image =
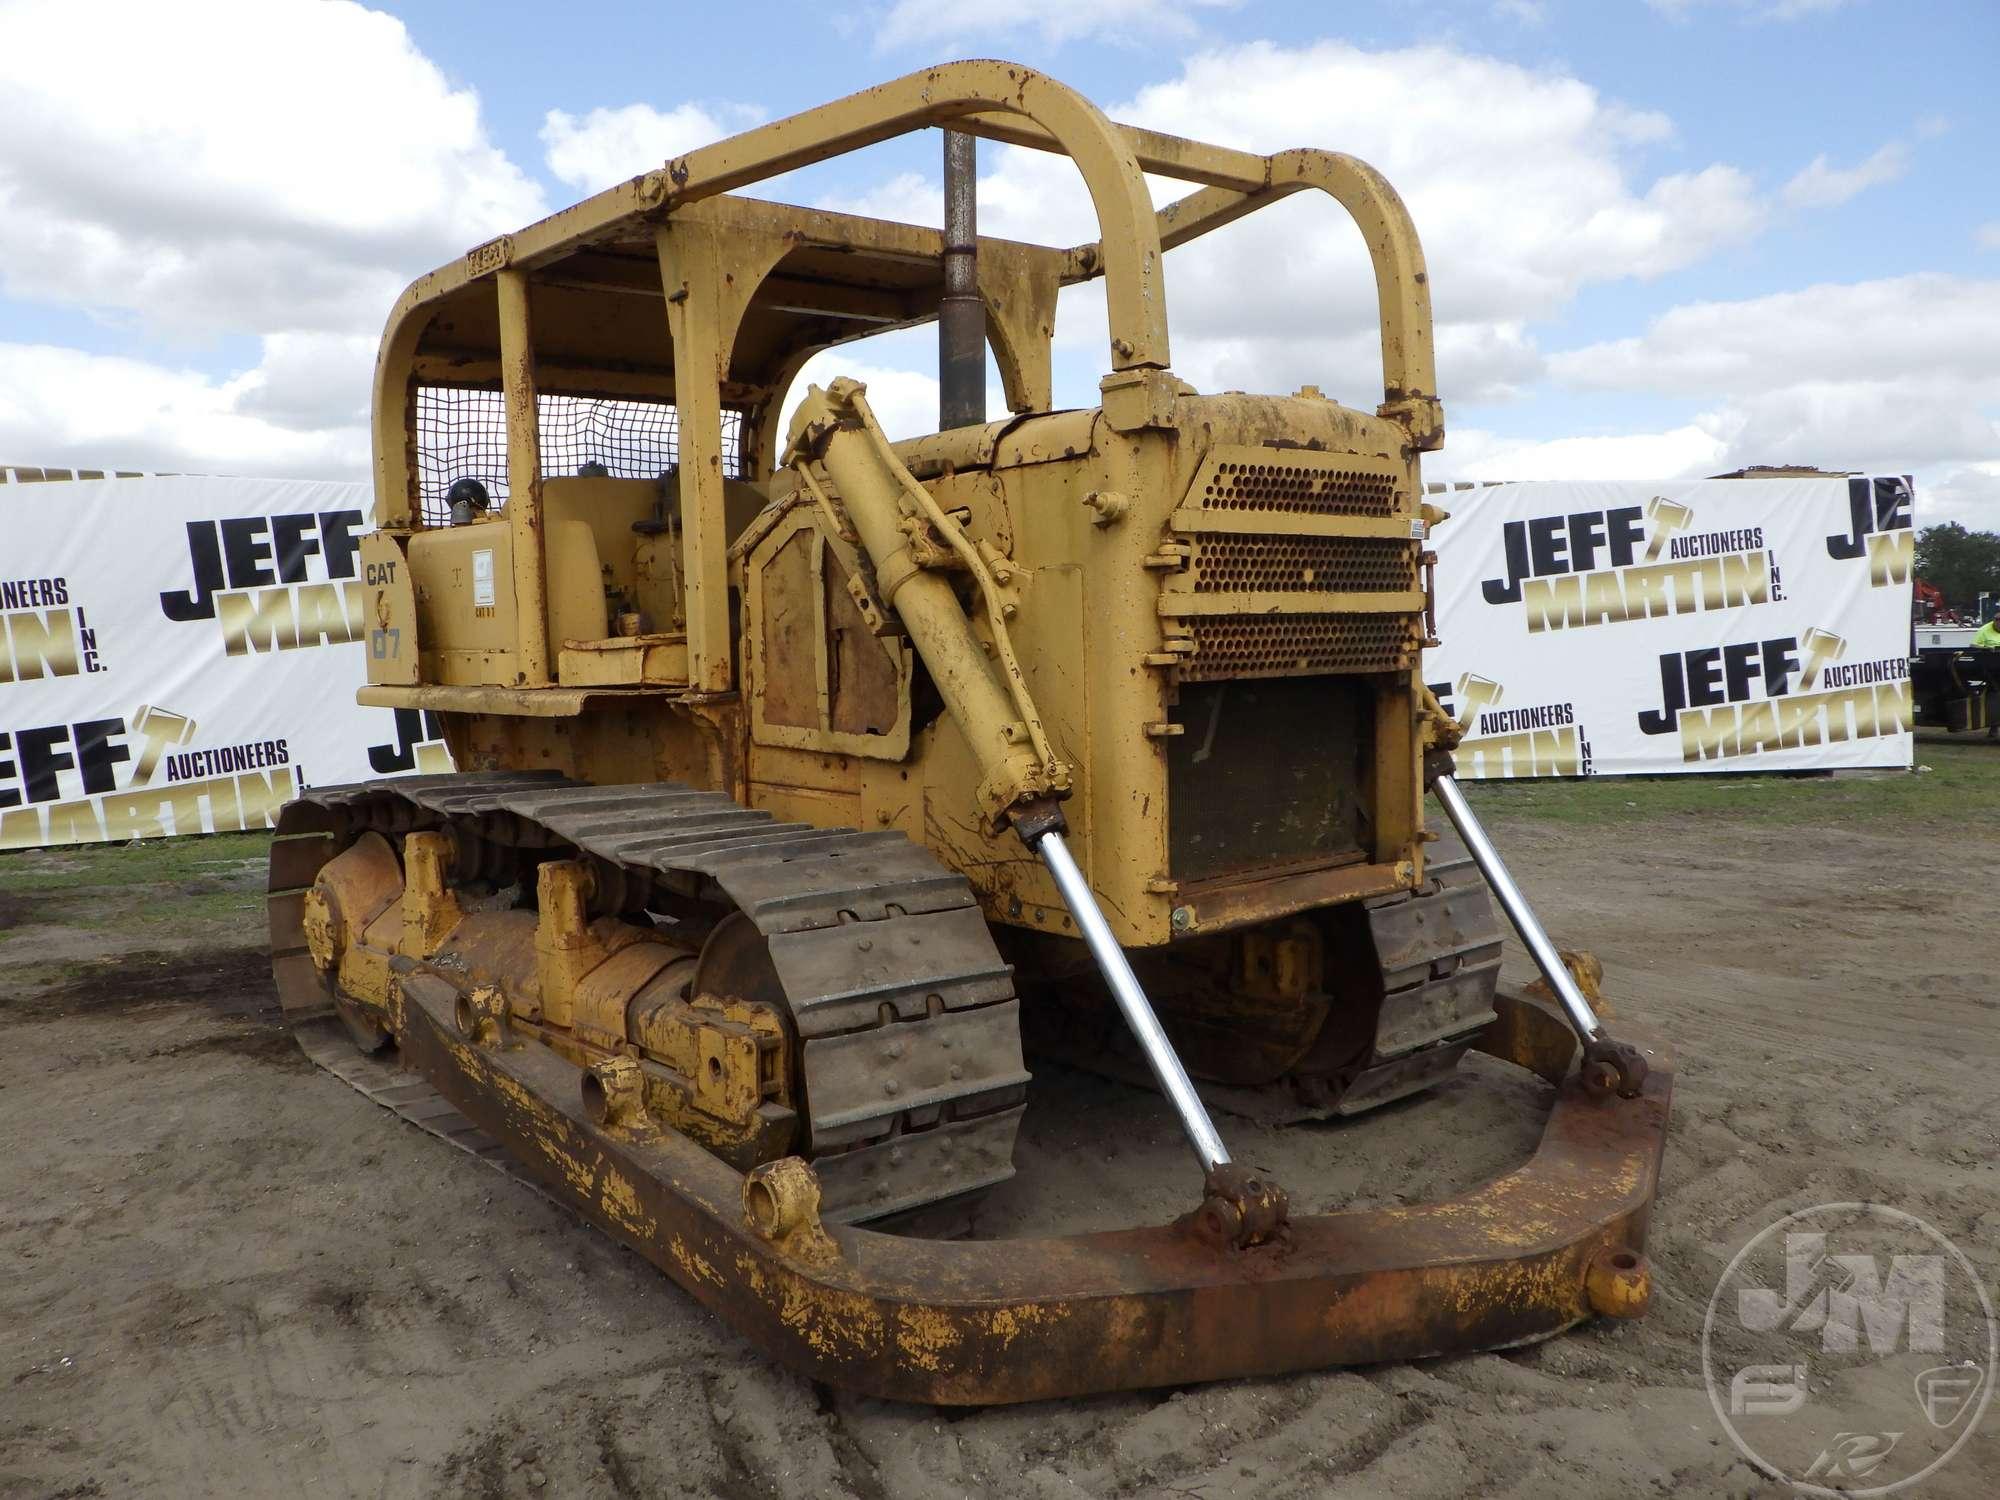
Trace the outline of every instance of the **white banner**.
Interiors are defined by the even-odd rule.
[[[356,538],[370,526],[368,487],[349,483],[153,476],[20,482],[14,470],[0,474],[0,619],[0,849],[267,827],[298,789],[414,770],[449,770],[434,717],[356,705],[355,692],[364,681],[364,595],[356,568]]]
[[[1435,532],[1439,648],[1426,653],[1426,680],[1466,732],[1456,763],[1464,778],[1910,766],[1912,754],[1909,648],[1913,546],[1911,485],[1908,478],[1784,477],[1666,483],[1542,482],[1431,488],[1430,500],[1452,514]]]
[[[1467,730],[1457,763],[1466,778],[1910,765],[1908,657],[1912,531],[1907,479],[1783,478],[1665,484],[1554,482],[1433,489],[1453,517],[1437,530],[1440,648],[1426,655],[1427,681]],[[300,787],[450,767],[434,717],[355,705],[365,672],[356,539],[368,527],[369,493],[363,484],[151,476],[22,482],[0,469],[0,849],[266,827]]]

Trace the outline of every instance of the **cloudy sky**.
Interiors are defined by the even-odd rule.
[[[1382,167],[1410,204],[1429,256],[1449,438],[1429,478],[1665,478],[1768,462],[1918,473],[1923,517],[2000,528],[2000,182],[1995,166],[2000,7],[1982,0],[1440,0],[1408,7],[1249,0],[862,0],[846,7],[519,0],[367,6],[337,0],[0,0],[0,461],[341,477],[364,473],[369,366],[384,315],[403,283],[472,245],[717,136],[950,56],[1007,55],[1070,81],[1118,118],[1262,151],[1304,144],[1347,150]],[[1307,380],[1364,408],[1380,397],[1371,287],[1358,237],[1329,199],[1298,197],[1167,258],[1176,371],[1203,388],[1290,389]],[[936,222],[938,145],[933,135],[888,145],[770,184],[770,197]],[[982,146],[982,229],[1060,244],[1095,237],[1071,168],[1037,153]],[[860,373],[896,427],[933,425],[932,336],[927,330],[844,347],[812,374]],[[1058,401],[1094,405],[1103,336],[1101,299],[1088,287],[1066,293],[1058,333]]]

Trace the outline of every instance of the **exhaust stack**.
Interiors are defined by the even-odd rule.
[[[943,293],[938,314],[939,343],[940,431],[985,423],[985,390],[985,315],[977,284],[976,138],[965,133],[944,131],[944,218]]]

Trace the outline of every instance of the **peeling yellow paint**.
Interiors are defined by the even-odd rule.
[[[819,1354],[834,1358],[874,1357],[885,1343],[884,1317],[872,1298],[822,1287],[792,1275],[778,1279],[776,1309],[781,1320]]]
[[[1068,1305],[1057,1303],[1023,1304],[1017,1307],[994,1309],[986,1315],[987,1328],[992,1336],[999,1339],[1003,1348],[1010,1346],[1016,1337],[1034,1327],[1062,1321],[1070,1315]]]
[[[681,1236],[675,1234],[669,1241],[668,1248],[671,1256],[687,1278],[702,1281],[719,1288],[726,1288],[728,1284],[726,1277],[706,1258],[689,1247]]]
[[[492,1075],[491,1082],[494,1089],[523,1109],[538,1111],[541,1105],[540,1097],[509,1074],[495,1071]]]
[[[899,1310],[895,1342],[905,1359],[919,1368],[932,1372],[942,1369],[940,1354],[962,1341],[962,1333],[952,1317],[932,1307],[912,1306]]]
[[[637,1190],[629,1180],[615,1170],[606,1173],[600,1190],[599,1204],[605,1216],[635,1235],[650,1238],[657,1232],[657,1221],[645,1213]]]

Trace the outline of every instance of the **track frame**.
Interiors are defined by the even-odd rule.
[[[1643,1313],[1651,1285],[1644,1247],[1670,1108],[1674,1058],[1663,1042],[1633,1029],[1650,1068],[1637,1098],[1590,1092],[1573,1073],[1576,1038],[1559,1011],[1528,993],[1502,986],[1494,1019],[1472,1045],[1557,1085],[1540,1148],[1523,1165],[1471,1191],[1429,1204],[1296,1217],[1277,1241],[1245,1249],[1215,1242],[1192,1213],[1170,1224],[1067,1237],[987,1241],[921,1239],[821,1221],[809,1200],[801,1222],[774,1225],[750,1212],[753,1181],[688,1138],[595,1125],[583,1109],[575,1068],[546,1048],[465,1037],[453,1016],[458,991],[441,975],[409,969],[391,999],[395,1052],[357,1052],[306,952],[291,943],[298,901],[333,840],[298,806],[273,849],[273,958],[288,1018],[307,1053],[408,1121],[529,1182],[641,1254],[772,1357],[806,1376],[879,1397],[954,1406],[1003,1403],[1502,1348],[1548,1338],[1591,1316]],[[501,776],[459,789],[475,797],[515,790],[525,778]]]
[[[947,1405],[997,1404],[1504,1348],[1551,1337],[1591,1316],[1642,1313],[1650,1286],[1643,1252],[1670,1105],[1674,1062],[1663,1043],[1633,1031],[1650,1067],[1638,1098],[1591,1095],[1575,1077],[1560,1083],[1539,1150],[1523,1165],[1470,1192],[1424,1205],[1295,1217],[1280,1242],[1241,1251],[1207,1242],[1192,1221],[1046,1240],[938,1241],[825,1225],[833,1254],[799,1255],[760,1234],[744,1210],[744,1177],[683,1138],[617,1139],[585,1118],[560,1059],[469,1044],[451,1026],[449,986],[428,977],[403,987],[402,1059],[486,1136],[501,1143],[548,1193],[638,1252],[772,1357],[806,1377],[882,1398]],[[1506,990],[1480,1049],[1547,1075],[1566,1070],[1575,1039],[1559,1015],[1529,996]]]

